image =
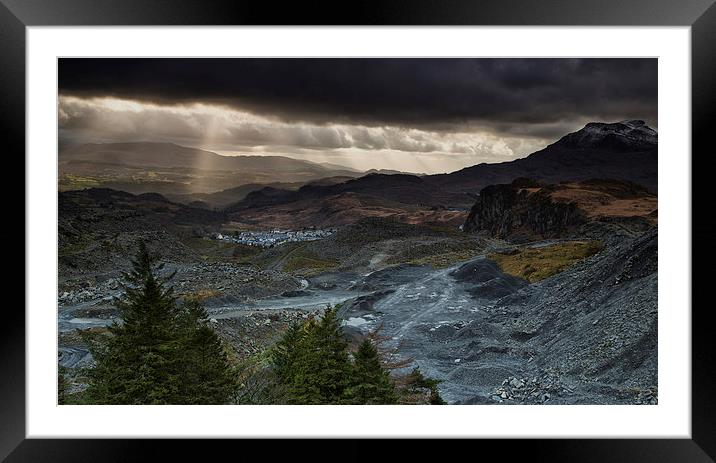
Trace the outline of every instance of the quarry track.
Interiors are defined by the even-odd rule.
[[[59,356],[58,361],[59,365],[68,368],[77,368],[88,365],[91,360],[91,356],[88,349],[84,346],[59,346],[58,351]]]

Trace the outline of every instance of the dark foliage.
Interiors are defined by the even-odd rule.
[[[162,267],[141,243],[131,271],[124,274],[124,295],[115,302],[121,313],[121,323],[114,323],[109,329],[111,335],[103,342],[92,344],[92,353],[97,365],[87,371],[89,382],[86,398],[89,403],[116,404],[218,404],[230,402],[234,388],[234,378],[217,335],[206,324],[206,313],[198,301],[189,301],[179,307],[171,289],[166,283],[169,278],[158,277]]]

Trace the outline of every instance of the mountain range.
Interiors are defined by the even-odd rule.
[[[508,162],[492,164],[481,164],[448,174],[432,176],[427,180],[434,185],[454,191],[470,191],[476,193],[487,185],[507,183],[518,177],[527,177],[546,183],[557,183],[563,181],[577,181],[595,178],[607,178],[631,181],[645,187],[652,192],[657,193],[658,153],[658,137],[657,132],[638,119],[613,123],[590,123],[580,130],[566,135],[554,143],[524,158]]]
[[[627,181],[640,185],[652,193],[656,193],[658,164],[657,133],[641,121],[623,121],[616,123],[593,123],[522,159],[496,164],[480,164],[448,174],[418,176],[405,174],[371,174],[337,183],[305,185],[297,189],[267,187],[248,193],[245,198],[226,209],[237,222],[282,226],[298,220],[328,226],[342,225],[366,216],[380,216],[396,214],[396,209],[411,214],[420,211],[467,210],[473,205],[481,190],[489,185],[510,183],[517,178],[529,178],[546,184],[602,178]],[[459,219],[453,214],[442,214],[438,222],[445,220],[452,224]]]
[[[259,184],[300,182],[304,183],[328,177],[342,176],[350,178],[363,175],[362,171],[331,164],[322,164],[280,156],[224,156],[209,151],[166,143],[137,142],[132,143],[83,144],[65,148],[59,154],[59,183],[61,191],[90,187],[105,187],[134,193],[157,192],[169,195],[177,195],[199,193],[212,193],[248,184]]]
[[[160,193],[173,201],[199,207],[224,210],[238,224],[271,226],[306,225],[337,226],[368,216],[402,215],[406,221],[434,221],[454,224],[462,221],[482,189],[489,185],[510,183],[516,178],[529,178],[546,184],[602,178],[628,181],[642,186],[652,193],[657,193],[658,149],[658,133],[642,121],[628,120],[614,123],[593,122],[526,157],[508,162],[475,165],[448,174],[418,175],[389,171],[361,172],[335,165],[321,164],[279,156],[223,156],[208,151],[166,143],[132,143],[90,144],[71,147],[60,153],[60,190],[101,187],[139,194],[149,192]]]

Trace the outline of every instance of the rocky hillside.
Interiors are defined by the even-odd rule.
[[[261,228],[296,228],[307,227],[332,228],[353,224],[368,217],[389,218],[412,224],[432,224],[457,228],[465,219],[467,212],[460,210],[450,210],[438,207],[427,207],[413,206],[347,193],[313,201],[307,200],[286,205],[254,209],[231,214],[230,218],[234,223]]]
[[[634,239],[629,239],[562,273],[536,284],[529,285],[499,300],[485,320],[467,325],[455,334],[453,341],[464,356],[470,356],[481,365],[498,364],[503,360],[494,352],[509,352],[512,357],[524,359],[521,366],[513,369],[513,374],[494,386],[488,397],[475,397],[467,403],[490,401],[513,403],[600,403],[604,400],[613,403],[657,403],[657,232],[655,228]]]
[[[462,233],[455,228],[450,228],[411,224],[388,218],[374,217],[366,217],[353,224],[342,227],[329,237],[320,240],[301,243],[287,243],[267,249],[253,259],[253,263],[264,268],[277,269],[307,276],[312,276],[323,271],[341,271],[365,273],[392,265],[405,263],[443,265],[474,256],[484,245],[479,237]]]
[[[472,201],[468,195],[446,191],[430,184],[424,177],[401,174],[390,175],[375,173],[339,183],[310,183],[296,190],[268,187],[249,193],[243,200],[225,209],[232,221],[247,226],[260,225],[266,227],[288,228],[293,227],[335,227],[355,223],[367,217],[388,217],[408,223],[431,223],[458,227],[464,220],[466,214],[465,201]]]
[[[493,250],[510,248],[509,244],[496,240],[485,240],[486,249],[445,268],[406,264],[386,267],[361,275],[352,287],[370,294],[362,294],[342,305],[341,314],[351,332],[358,334],[378,329],[400,356],[416,359],[422,370],[440,381],[440,393],[449,403],[556,404],[652,404],[658,401],[657,378],[657,282],[657,228],[653,227],[646,232],[624,235],[585,257],[545,277],[531,281],[506,273],[490,256]],[[559,245],[548,240],[523,246],[512,246],[526,252],[544,250]]]
[[[60,247],[68,240],[88,232],[99,231],[110,232],[139,231],[157,231],[178,226],[218,225],[226,219],[224,213],[173,203],[158,193],[148,193],[137,195],[105,188],[93,188],[84,190],[65,192],[60,192],[58,196]]]
[[[330,197],[336,197],[348,194],[357,195],[364,198],[370,198],[374,201],[384,201],[409,205],[420,205],[424,206],[449,205],[459,200],[457,195],[444,191],[425,180],[427,177],[403,174],[395,174],[391,175],[374,173],[359,178],[337,183],[309,183],[295,191],[273,188],[267,188],[248,194],[244,200],[228,208],[227,212],[232,212],[273,205],[281,205],[306,201],[315,201]]]
[[[515,239],[552,238],[566,236],[589,221],[617,221],[630,225],[635,222],[643,226],[657,223],[657,197],[643,187],[626,181],[614,180],[590,180],[579,182],[544,185],[530,179],[520,178],[509,184],[490,185],[482,190],[463,227],[465,232],[477,232],[484,231],[495,237]]]
[[[58,242],[59,263],[62,275],[69,275],[78,272],[89,272],[124,268],[132,255],[139,240],[145,241],[150,248],[158,252],[167,260],[180,261],[196,258],[195,253],[181,242],[181,236],[190,236],[193,230],[202,230],[220,226],[226,217],[223,213],[187,206],[169,201],[161,195],[154,193],[135,195],[125,192],[101,188],[94,188],[80,191],[60,192],[58,198]]]

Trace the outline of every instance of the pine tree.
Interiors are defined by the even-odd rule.
[[[166,285],[169,278],[162,279],[158,275],[162,267],[141,242],[138,253],[132,264],[132,271],[123,274],[124,296],[114,301],[120,311],[122,323],[115,323],[109,327],[110,335],[105,343],[91,346],[96,365],[87,372],[89,380],[87,396],[92,403],[115,404],[169,404],[192,403],[224,403],[228,398],[227,390],[231,387],[226,358],[215,335],[205,324],[206,315],[203,309],[189,304],[183,312],[179,310],[171,288]]]
[[[302,327],[300,336],[293,348],[293,353],[287,356],[287,360],[293,361],[284,372],[283,384],[286,390],[287,402],[291,404],[320,404],[327,402],[321,391],[321,378],[317,369],[321,363],[320,354],[316,346],[316,332],[319,324],[313,320],[309,320]]]
[[[305,333],[305,329],[297,321],[289,326],[286,332],[273,348],[270,355],[273,371],[279,381],[283,383],[288,383],[295,374],[296,359],[298,358],[299,349],[299,345]]]
[[[349,385],[351,370],[351,364],[348,356],[347,343],[343,340],[341,327],[335,309],[328,307],[319,322],[310,321],[303,326],[304,332],[297,344],[296,355],[287,387],[288,391],[288,399],[290,403],[305,404],[334,404],[347,403],[346,391]]]
[[[389,374],[383,367],[380,360],[378,350],[371,340],[365,339],[359,346],[357,350],[354,354],[353,383],[348,392],[351,402],[357,404],[393,404],[397,403],[397,397],[394,385]]]
[[[321,393],[327,403],[343,403],[345,399],[345,392],[350,383],[351,366],[346,342],[343,337],[343,332],[335,309],[329,307],[325,311],[315,330],[315,334],[313,338],[318,362],[315,366],[319,375],[319,381]]]
[[[186,301],[179,322],[182,332],[182,339],[183,367],[180,394],[183,398],[182,403],[191,404],[224,404],[230,400],[235,391],[235,376],[229,364],[227,355],[217,335],[208,325],[208,316],[204,307],[197,299]]]
[[[170,289],[165,289],[164,282],[156,277],[160,269],[144,244],[140,243],[138,254],[132,263],[132,271],[123,274],[124,297],[116,299],[115,303],[119,310],[122,324],[115,323],[108,328],[111,335],[104,345],[94,346],[92,354],[96,362],[95,367],[88,371],[89,383],[87,395],[93,402],[111,404],[151,404],[172,403],[176,398],[179,388],[179,342],[174,324],[176,315],[175,301]]]

